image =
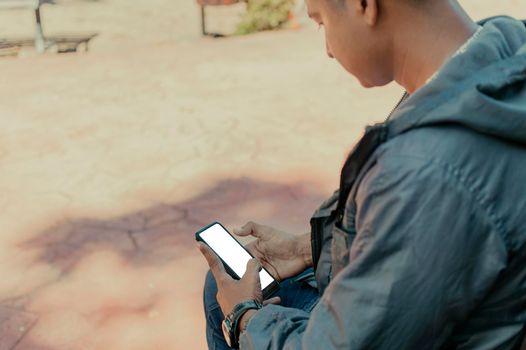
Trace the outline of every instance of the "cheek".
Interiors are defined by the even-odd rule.
[[[360,61],[361,57],[354,49],[353,43],[349,40],[334,40],[334,38],[330,44],[331,51],[334,57],[342,67],[350,73],[354,75],[358,73],[359,69],[358,68],[362,65]]]
[[[383,62],[378,55],[378,50],[367,41],[363,36],[355,35],[348,33],[328,33],[326,40],[334,57],[342,67],[360,81],[364,87],[369,87],[383,85],[385,84],[385,78],[379,68],[382,66]]]
[[[327,50],[330,54],[332,58],[334,58],[340,62],[342,61],[342,58],[346,56],[347,47],[341,42],[341,38],[336,31],[326,28],[325,31],[325,41]]]
[[[357,42],[353,39],[353,35],[343,26],[327,26],[325,32],[325,39],[327,47],[335,58],[345,69],[351,73],[355,70],[353,67],[359,65],[357,61],[360,57],[359,53],[356,52]]]

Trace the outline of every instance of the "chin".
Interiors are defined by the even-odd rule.
[[[367,88],[379,87],[384,86],[390,83],[393,80],[385,79],[362,79],[358,78],[359,81],[362,87]]]
[[[341,64],[344,69],[353,76],[357,79],[362,87],[367,88],[379,87],[384,86],[390,83],[393,79],[391,79],[384,77],[380,76],[380,75],[372,77],[367,77],[363,75],[359,75],[355,73],[356,71],[351,66],[347,66],[343,64]]]
[[[371,83],[370,81],[366,80],[360,80],[359,78],[359,81],[362,87],[367,88],[371,88],[376,87],[376,85]]]

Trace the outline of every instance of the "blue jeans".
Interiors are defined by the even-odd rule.
[[[319,298],[317,289],[310,285],[307,281],[312,281],[313,270],[310,268],[297,276],[280,282],[280,289],[275,295],[281,298],[281,305],[287,307],[301,309],[310,312],[317,302]],[[210,271],[206,275],[203,297],[206,322],[206,334],[208,346],[210,350],[226,350],[231,349],[226,343],[223,335],[221,326],[224,316],[216,300],[217,286],[214,278]]]

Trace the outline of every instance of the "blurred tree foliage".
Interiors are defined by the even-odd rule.
[[[237,34],[247,34],[260,31],[277,29],[282,27],[287,23],[290,9],[291,11],[294,4],[294,0],[247,0],[247,10],[244,15],[236,30]]]

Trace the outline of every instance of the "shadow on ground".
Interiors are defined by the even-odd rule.
[[[75,338],[70,338],[54,348],[52,339],[46,339],[46,343],[39,347],[35,345],[38,339],[33,339],[31,328],[36,324],[40,329],[39,334],[46,333],[46,312],[57,311],[52,308],[57,298],[73,299],[85,297],[84,289],[89,287],[90,266],[97,265],[96,259],[91,257],[98,252],[110,252],[118,256],[119,262],[114,278],[119,286],[119,278],[129,280],[144,279],[145,269],[149,271],[164,271],[162,266],[169,266],[173,270],[176,262],[187,257],[196,255],[194,232],[208,223],[218,220],[228,226],[241,225],[250,219],[294,232],[305,232],[312,212],[325,196],[317,191],[313,184],[280,184],[243,178],[221,181],[207,191],[187,201],[172,204],[164,203],[119,217],[108,220],[84,219],[69,220],[52,226],[28,241],[20,243],[19,248],[24,251],[30,250],[35,253],[35,265],[45,265],[58,272],[55,276],[25,295],[14,295],[0,304],[0,349],[62,349],[65,345],[74,346],[76,342],[85,342],[89,335],[78,331]],[[127,312],[121,301],[115,302],[105,300],[93,306],[88,311],[79,309],[78,313],[82,315],[82,322],[89,323],[82,329],[94,331],[107,324],[112,318],[119,319],[119,313]],[[130,298],[135,317],[137,313],[151,316],[153,308],[157,301],[152,296],[137,305],[132,301],[137,298],[131,290],[127,295],[128,282],[122,292],[122,299]],[[184,298],[185,292],[179,283],[178,289],[173,290],[171,298]],[[97,346],[118,348],[122,342],[112,342],[107,339]],[[186,280],[190,285],[203,282],[201,274]],[[110,274],[111,267],[91,274]],[[83,275],[82,279],[74,279],[77,274]],[[106,292],[93,290],[93,294]],[[174,334],[173,344],[178,344]],[[168,342],[171,335],[165,335]],[[151,326],[144,322],[143,327]],[[64,301],[66,305],[72,302]],[[113,337],[121,336],[116,333]]]

